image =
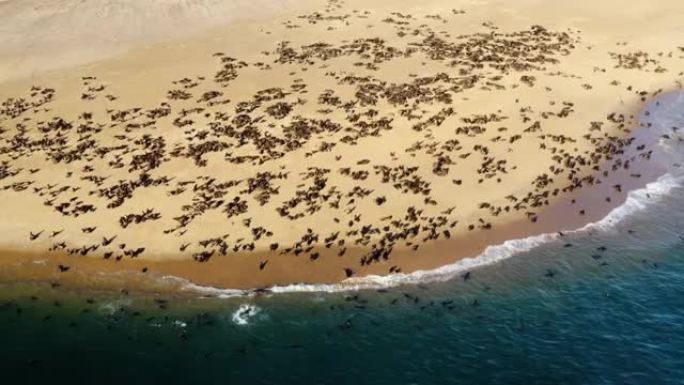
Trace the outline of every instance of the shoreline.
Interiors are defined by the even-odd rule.
[[[334,255],[324,256],[321,261],[314,262],[313,255],[321,251],[324,255],[326,247],[319,240],[310,247],[303,256],[271,254],[263,252],[269,249],[259,245],[250,253],[234,252],[199,263],[189,258],[180,260],[181,254],[171,252],[171,245],[166,245],[163,237],[157,235],[158,250],[153,250],[153,255],[137,259],[124,258],[119,262],[104,262],[94,257],[69,256],[56,252],[9,251],[13,248],[18,250],[27,246],[25,240],[21,241],[29,231],[34,231],[32,225],[68,225],[60,219],[52,219],[45,224],[37,213],[32,223],[31,216],[15,227],[6,223],[3,228],[7,234],[5,242],[8,252],[3,252],[0,261],[0,281],[16,279],[23,274],[34,279],[49,281],[57,280],[66,282],[72,280],[75,285],[143,286],[165,276],[177,276],[190,282],[209,286],[241,289],[288,285],[298,282],[323,283],[337,283],[345,279],[344,272],[362,255],[368,254],[372,249],[355,246],[344,247],[348,254],[343,258],[335,258]],[[350,270],[354,277],[378,275],[384,275],[395,266],[400,266],[402,274],[451,264],[459,260],[482,254],[488,246],[501,244],[509,240],[524,238],[532,234],[544,234],[576,229],[599,220],[614,208],[620,206],[625,200],[629,191],[640,188],[660,175],[659,170],[645,161],[633,163],[629,170],[618,167],[617,171],[610,170],[608,177],[601,184],[582,188],[558,198],[547,196],[546,205],[534,208],[532,215],[536,222],[532,223],[523,212],[513,212],[501,219],[497,219],[491,230],[487,230],[482,219],[486,214],[474,207],[465,211],[464,217],[457,217],[460,221],[458,233],[445,239],[432,240],[420,244],[421,250],[416,252],[409,248],[413,240],[391,250],[391,260],[375,263]],[[109,60],[78,67],[79,75],[76,70],[60,71],[44,75],[49,80],[54,75],[64,73],[65,78],[58,78],[60,86],[86,73],[85,69],[91,70],[98,74],[102,72],[109,75],[104,77],[106,81],[125,78],[127,73],[135,74],[128,80],[129,84],[136,84],[136,79],[141,80],[149,77],[146,73],[142,74],[135,73],[154,54],[167,54],[170,58],[184,55],[186,43],[195,48],[200,54],[215,49],[213,44],[177,42],[173,48],[156,49],[150,48],[148,52],[136,52],[128,53],[115,60]],[[143,105],[153,106],[159,96],[153,93],[162,89],[164,81],[177,75],[183,65],[193,69],[206,67],[206,59],[193,59],[164,67],[158,79],[152,79],[145,90],[134,88],[117,90],[124,96],[130,97]],[[599,99],[593,91],[585,96],[580,96],[578,109],[583,119],[576,118],[574,122],[582,121],[585,125],[588,117],[600,117],[601,113],[616,112],[610,108],[610,103],[603,102],[603,108],[595,107],[585,114],[581,107]],[[480,193],[492,189],[505,193],[508,187],[494,187],[493,183],[486,187],[469,187],[469,192],[460,200],[473,202],[480,197]],[[374,140],[361,149],[350,149],[339,152],[340,156],[351,154],[352,161],[374,150],[374,146],[383,145],[382,140]],[[613,106],[628,116],[630,112],[643,111],[644,106],[636,107],[638,96],[634,96],[630,86],[630,92],[623,92],[623,96],[628,95],[630,107]],[[326,215],[331,216],[336,212],[330,210],[331,214],[322,213],[318,219],[298,223],[300,227],[324,228],[332,231],[336,228],[326,228]],[[529,175],[524,170],[519,172],[522,176],[510,182],[512,193],[524,193],[525,183],[533,174]],[[646,89],[641,96],[642,101],[655,90],[653,86],[666,84],[661,77],[641,84],[637,89]],[[464,108],[467,112],[480,112],[486,107],[478,105],[478,101],[488,104],[497,103],[480,94],[476,94],[472,106]],[[606,139],[609,135],[616,138],[600,142],[611,144],[627,140],[615,126],[602,133]],[[371,213],[369,220],[365,215],[369,208],[374,209],[375,205],[371,203],[361,207],[365,220],[370,221],[371,226],[382,226],[382,222],[375,219],[381,212]],[[147,227],[143,232],[134,235],[132,239],[138,241],[155,236],[151,230],[159,232],[160,227]],[[522,95],[535,99],[539,106],[543,106],[544,94],[540,91],[523,91]],[[268,226],[273,213],[257,208],[254,215]],[[248,49],[249,42],[245,42],[235,50],[245,53],[246,60],[255,62],[255,54]],[[563,129],[585,130],[585,128],[568,124],[547,132],[551,136],[557,131],[563,141]],[[149,194],[146,199],[135,203],[135,207],[139,209],[145,204],[163,198],[163,195]],[[283,233],[282,238],[288,240],[296,236],[295,230],[289,229],[286,223],[279,228]],[[287,162],[279,163],[281,169],[291,164],[307,162],[306,157],[301,154]],[[596,173],[597,179],[602,179],[601,171],[615,167],[613,158],[609,163],[601,158],[601,170]],[[441,191],[436,194],[437,200],[454,203],[454,199],[446,195],[444,186],[439,186]],[[474,170],[477,164],[463,167],[468,174],[463,177],[474,180],[478,177]],[[518,157],[522,169],[533,166],[536,161]],[[532,141],[516,151],[532,152],[537,143]],[[566,94],[562,92],[560,96],[563,101],[578,95],[585,95],[574,91]],[[22,206],[10,207],[10,216],[23,214]],[[396,199],[402,204],[409,204],[417,198],[402,196]],[[295,181],[283,186],[284,194],[299,193],[291,188]],[[218,223],[214,218],[200,224],[206,228],[212,228]],[[258,89],[259,84],[248,84],[243,93],[250,93]],[[74,102],[57,105],[71,111],[77,111]],[[372,184],[367,186],[374,190],[382,191],[388,188],[381,184]],[[177,166],[178,174],[187,177],[194,175]],[[398,149],[409,144],[402,141],[394,135]],[[572,145],[559,146],[561,153],[567,150],[573,153]],[[61,264],[69,267],[69,272],[60,273],[57,267]],[[585,166],[577,177],[592,175]],[[481,227],[472,232],[463,230],[468,225]],[[20,202],[19,198],[12,196],[7,206],[14,206],[12,202]],[[322,164],[331,160],[329,156],[316,159]],[[479,145],[489,142],[482,138],[471,142]],[[334,41],[341,40],[350,34],[335,35]],[[577,66],[579,73],[586,75],[587,68]],[[219,168],[213,167],[209,172],[220,172],[223,165],[219,164]],[[553,86],[563,87],[566,83],[553,81]],[[421,165],[429,167],[431,159],[428,157]],[[82,242],[92,238],[79,233]],[[574,70],[573,63],[577,65],[577,57],[567,66]],[[582,144],[587,147],[576,146],[591,152],[592,146]],[[269,267],[263,271],[263,266],[257,268],[265,260]],[[557,182],[550,186],[563,187],[565,182]],[[390,78],[400,78],[400,74],[389,73]],[[509,30],[517,31],[520,27],[508,25]],[[240,169],[235,171],[249,175],[249,170]],[[601,65],[608,65],[613,63],[606,58]],[[377,162],[391,164],[388,160],[380,158]],[[26,80],[17,80],[9,83],[21,84]],[[640,156],[635,153],[624,156],[636,158]],[[305,37],[300,37],[302,42],[312,42]],[[262,39],[261,44],[272,43],[267,39]],[[519,106],[511,105],[510,110],[515,111]],[[639,178],[630,177],[631,174],[641,174]],[[98,242],[106,233],[94,238]],[[391,34],[392,28],[388,29],[382,33]],[[548,76],[551,70],[543,71],[544,76]],[[335,182],[342,182],[344,177],[340,176]],[[49,178],[41,180],[49,185]],[[585,210],[583,215],[578,214],[578,210]],[[635,80],[639,74],[630,74]],[[502,197],[492,193],[496,200]],[[74,227],[76,233],[83,227]],[[235,226],[225,228],[230,232]],[[190,238],[192,242],[202,238]],[[426,198],[425,207],[430,208]],[[581,154],[576,147],[574,153]],[[411,159],[407,154],[403,160]],[[398,208],[396,214],[403,215]],[[30,201],[21,202],[28,206]],[[307,253],[312,257],[309,263]],[[610,95],[619,93],[612,90]],[[29,160],[24,165],[32,165]],[[611,202],[606,202],[605,198],[610,198]],[[495,204],[505,204],[495,200]],[[513,127],[520,131],[522,127]],[[518,94],[511,91],[511,96]],[[446,209],[445,204],[439,209]],[[315,82],[318,78],[311,76]],[[458,96],[465,98],[468,94]],[[615,185],[621,186],[617,191]],[[70,242],[75,238],[71,235]],[[240,28],[233,26],[233,30]],[[79,242],[78,236],[74,239]],[[277,169],[275,164],[272,169]],[[353,32],[350,36],[356,36]]]
[[[210,295],[214,292],[222,294],[233,291],[236,296],[264,292],[271,293],[275,287],[285,292],[299,291],[286,289],[301,286],[325,287],[329,285],[341,287],[341,291],[362,289],[367,285],[374,287],[369,278],[380,280],[391,278],[393,274],[372,273],[342,280],[329,279],[306,281],[298,281],[286,275],[277,277],[259,284],[250,281],[238,282],[223,279],[220,274],[211,275],[207,272],[226,271],[228,267],[235,267],[234,261],[219,259],[200,264],[193,261],[181,260],[154,261],[148,260],[124,260],[113,266],[93,258],[83,258],[75,265],[79,270],[79,277],[64,280],[62,275],[55,273],[54,266],[63,263],[73,263],[75,258],[64,254],[44,255],[10,251],[1,253],[0,266],[8,267],[6,263],[24,265],[13,272],[0,270],[0,284],[9,282],[8,276],[20,277],[27,264],[39,264],[30,269],[30,281],[60,282],[76,289],[88,288],[115,289],[122,287],[145,292],[204,293]],[[556,239],[559,233],[573,233],[604,220],[610,213],[624,205],[630,193],[642,189],[666,175],[665,166],[642,160],[628,170],[618,170],[602,183],[582,188],[567,196],[557,199],[539,213],[538,220],[534,223],[526,219],[518,219],[506,224],[497,226],[487,232],[479,232],[458,236],[449,240],[440,240],[424,246],[420,257],[408,252],[397,251],[392,257],[394,261],[400,258],[422,258],[405,271],[401,276],[409,276],[417,272],[429,272],[457,264],[465,260],[478,260],[489,247],[499,247],[511,241],[519,241],[531,238],[547,238],[543,243]],[[639,111],[640,116],[661,97],[645,102]],[[634,132],[640,133],[646,127],[637,127],[625,138],[635,137]],[[641,179],[629,178],[628,174],[636,172],[642,174]],[[612,186],[618,182],[623,186],[622,191],[616,191]],[[149,275],[141,274],[141,269],[147,267],[150,271]],[[674,93],[682,94],[682,91],[665,91],[662,95]],[[587,210],[585,215],[577,215],[577,209]],[[608,196],[612,198],[610,203],[603,199]],[[18,278],[17,283],[28,282]],[[476,263],[475,270],[482,265]],[[427,259],[423,253],[430,253]],[[323,244],[316,247],[322,250]],[[94,279],[93,274],[101,275]],[[237,259],[242,256],[233,254]],[[523,251],[514,251],[513,255]],[[446,279],[453,279],[455,274]]]
[[[407,285],[416,285],[424,283],[448,281],[457,278],[459,274],[473,271],[551,242],[560,240],[559,231],[567,235],[589,230],[607,219],[612,212],[625,206],[626,201],[609,209],[607,215],[595,221],[586,222],[583,226],[571,229],[565,228],[549,232],[533,233],[521,238],[513,238],[497,244],[488,244],[480,254],[463,257],[433,268],[420,269],[398,275],[370,275],[338,281],[322,282],[296,282],[266,286],[225,287],[189,281],[181,276],[165,275],[143,275],[137,270],[103,271],[96,266],[79,264],[79,276],[64,279],[54,273],[53,269],[34,268],[26,278],[22,277],[26,272],[26,267],[13,266],[11,270],[0,270],[0,285],[19,285],[33,283],[57,285],[70,290],[92,290],[104,292],[121,292],[142,295],[157,295],[162,294],[194,297],[201,294],[210,297],[237,297],[253,295],[304,292],[342,292],[379,289]],[[484,261],[480,260],[489,248],[500,248],[512,243],[517,244],[532,240],[534,244],[528,244],[510,251],[510,255]],[[6,253],[2,256],[10,256],[13,263],[43,265],[44,258],[38,260],[30,254]],[[61,261],[69,263],[69,259],[56,259],[55,263]],[[627,192],[643,191],[645,186]],[[463,266],[461,262],[473,262],[473,265]],[[416,277],[416,273],[423,273],[426,278]],[[399,277],[397,281],[392,281],[392,277]],[[645,184],[657,183],[658,179]],[[139,265],[151,265],[143,262]],[[157,262],[162,265],[169,262]],[[450,268],[454,271],[442,271]],[[3,259],[3,264],[8,261]]]

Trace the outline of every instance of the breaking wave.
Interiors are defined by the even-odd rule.
[[[250,319],[257,315],[261,309],[253,305],[247,304],[242,304],[232,315],[232,320],[235,324],[244,326],[248,324]]]

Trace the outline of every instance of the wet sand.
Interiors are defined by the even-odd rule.
[[[161,276],[174,276],[214,287],[251,288],[302,282],[332,284],[348,277],[430,269],[480,254],[486,246],[535,234],[575,229],[599,219],[624,201],[627,192],[652,180],[661,171],[645,158],[655,144],[629,140],[644,102],[665,89],[677,89],[682,53],[676,44],[675,1],[612,15],[611,4],[596,6],[588,16],[571,4],[562,13],[533,1],[504,6],[492,1],[445,10],[442,1],[433,1],[410,13],[404,4],[381,2],[370,8],[354,1],[305,4],[291,16],[275,15],[270,22],[238,19],[190,38],[152,44],[90,64],[35,73],[29,80],[18,72],[0,88],[0,100],[27,94],[34,84],[39,98],[47,86],[57,91],[50,101],[14,117],[10,110],[1,119],[6,177],[2,181],[3,210],[0,281],[19,281],[27,278],[92,286],[155,286]],[[68,146],[28,145],[12,136],[25,131],[32,140],[69,138]],[[151,186],[118,200],[120,181],[136,182],[147,178]],[[636,32],[629,22],[651,11],[663,21]],[[43,124],[57,115],[74,124],[68,129]],[[519,44],[545,47],[528,56]],[[89,152],[89,147],[110,149],[115,155]],[[483,42],[491,39],[513,51],[503,50]],[[61,202],[78,202],[59,211],[54,209]],[[54,197],[50,208],[43,193]]]

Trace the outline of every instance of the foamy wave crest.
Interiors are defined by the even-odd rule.
[[[249,294],[254,291],[235,289],[226,288],[226,289],[216,288],[209,286],[198,285],[182,278],[176,277],[167,276],[163,279],[172,279],[182,284],[181,285],[181,289],[186,291],[202,293],[208,295],[216,296],[220,298],[224,298],[241,297]]]
[[[644,188],[630,191],[627,195],[625,202],[611,211],[602,219],[594,223],[590,223],[574,232],[580,232],[592,229],[600,229],[604,231],[610,231],[616,227],[614,226],[635,213],[645,210],[649,206],[658,202],[663,198],[669,195],[673,189],[683,186],[684,176],[674,176],[668,173],[662,176],[655,181],[646,185]]]
[[[489,246],[477,257],[463,259],[451,264],[430,270],[421,270],[410,273],[403,273],[384,276],[372,275],[349,278],[339,283],[331,284],[295,284],[252,290],[222,289],[198,285],[186,281],[182,288],[189,291],[212,295],[222,298],[268,293],[329,292],[339,292],[394,287],[399,285],[446,281],[475,268],[491,265],[559,238],[559,234],[555,233],[551,234],[546,233],[520,239],[510,240],[498,245]],[[671,193],[673,189],[684,186],[684,176],[676,177],[670,174],[665,174],[656,181],[648,184],[643,188],[629,192],[624,204],[614,209],[600,221],[588,224],[580,229],[568,232],[577,233],[597,229],[604,231],[610,231],[616,224],[656,203]]]
[[[446,281],[466,271],[479,267],[496,263],[519,253],[527,251],[557,238],[558,234],[542,234],[521,239],[509,240],[502,244],[487,247],[483,253],[473,258],[465,258],[454,263],[430,270],[421,270],[410,273],[402,273],[385,276],[373,275],[349,278],[339,283],[331,284],[295,284],[280,286],[274,286],[267,289],[249,290],[223,289],[198,285],[187,281],[182,287],[185,290],[216,296],[220,298],[227,298],[264,293],[329,292],[339,292],[369,289],[376,289],[392,287],[407,284]]]
[[[430,270],[420,270],[410,273],[402,273],[384,276],[374,275],[349,278],[338,284],[325,285],[327,291],[338,291],[385,288],[405,284],[412,284],[428,282],[436,282],[448,280],[466,271],[479,267],[493,264],[519,253],[527,251],[556,238],[557,234],[543,234],[520,239],[506,241],[502,244],[487,247],[482,254],[473,258],[464,258],[454,263]],[[274,292],[316,291],[320,285],[288,285],[271,289]]]
[[[131,305],[133,301],[129,298],[125,298],[123,299],[119,299],[106,302],[102,303],[99,308],[103,311],[110,315],[115,313],[118,311]]]
[[[232,320],[235,324],[240,325],[247,325],[250,319],[257,315],[261,311],[258,307],[248,304],[242,304],[232,315]]]

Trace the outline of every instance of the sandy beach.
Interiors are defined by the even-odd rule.
[[[487,246],[530,235],[574,229],[597,220],[624,201],[627,193],[658,177],[661,169],[649,161],[654,142],[640,139],[639,116],[653,97],[682,88],[684,56],[681,2],[582,1],[545,7],[544,1],[382,1],[307,1],[231,3],[157,1],[169,11],[156,12],[132,1],[108,2],[107,12],[91,4],[86,12],[67,0],[59,15],[44,2],[0,1],[0,11],[9,22],[0,27],[0,249],[0,281],[31,279],[91,285],[143,285],[169,275],[216,287],[251,288],[294,283],[332,283],[373,274],[386,275],[433,268],[480,254]],[[642,23],[657,16],[658,24]]]

